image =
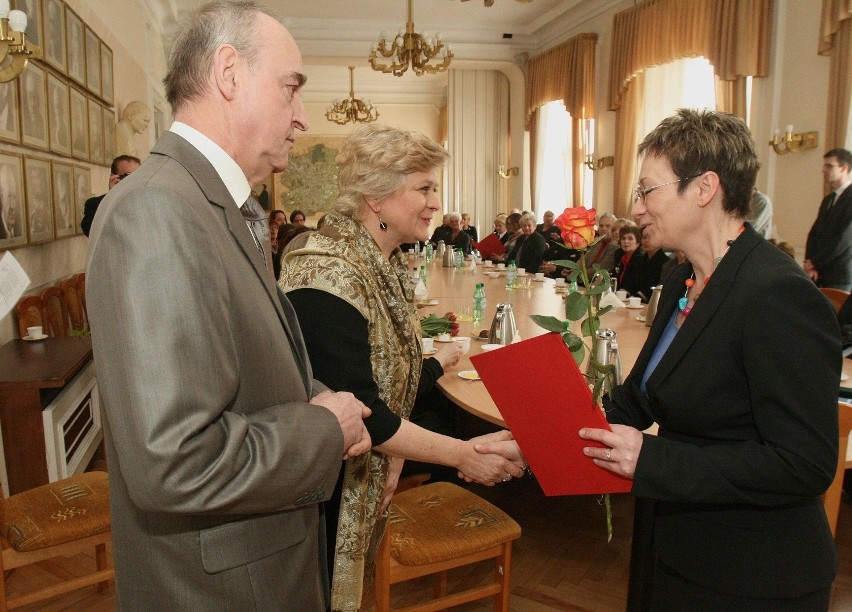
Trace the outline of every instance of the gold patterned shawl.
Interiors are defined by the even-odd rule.
[[[398,249],[389,259],[384,257],[374,240],[359,221],[331,212],[326,216],[321,229],[309,238],[304,248],[289,252],[283,261],[279,285],[285,291],[301,288],[312,288],[328,292],[346,301],[358,310],[367,322],[373,375],[381,398],[395,414],[407,420],[413,406],[419,381],[422,356],[412,287],[405,260]],[[360,607],[365,570],[370,570],[378,545],[384,533],[386,516],[379,516],[378,510],[388,474],[389,456],[372,451],[346,461],[335,553],[332,593],[332,611],[357,611]]]

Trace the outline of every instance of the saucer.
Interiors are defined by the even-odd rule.
[[[480,380],[480,376],[478,374],[475,370],[467,370],[458,372],[458,376],[466,380],[473,381]]]
[[[625,306],[629,309],[641,309],[645,306],[642,304],[636,306],[632,306],[628,304]]]
[[[439,300],[433,298],[431,299],[421,300],[417,302],[417,305],[422,307],[425,306],[434,306],[439,304]]]
[[[432,351],[423,351],[422,354],[425,357],[429,357],[436,354],[438,350],[434,349],[430,350]]]
[[[29,335],[25,336],[21,339],[32,342],[46,339],[49,336],[46,334],[42,334],[41,336],[37,337],[30,337]]]
[[[444,340],[437,337],[434,338],[434,342],[437,343],[451,343],[455,341],[452,337],[452,336],[448,339]]]

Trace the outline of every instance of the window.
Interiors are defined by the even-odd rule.
[[[536,138],[536,187],[533,196],[533,207],[540,221],[545,210],[552,210],[558,214],[565,208],[573,205],[572,200],[571,148],[572,130],[571,118],[560,99],[539,107]]]
[[[644,93],[644,116],[641,133],[646,134],[655,128],[661,120],[674,114],[678,108],[708,109],[716,109],[715,79],[712,65],[705,58],[689,58],[677,60],[660,66],[649,68],[644,71],[645,82]]]

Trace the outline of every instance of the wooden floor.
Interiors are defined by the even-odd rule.
[[[594,497],[545,498],[533,479],[523,479],[492,488],[474,487],[476,492],[505,510],[522,525],[523,533],[513,550],[511,610],[519,612],[539,612],[555,610],[623,610],[625,605],[632,519],[632,501],[629,495],[613,496],[614,534],[612,542],[606,543],[603,511]],[[7,587],[12,595],[61,577],[73,576],[94,567],[93,556],[78,555],[58,562],[45,562],[34,568],[16,569],[7,580]],[[837,541],[841,559],[840,572],[834,586],[831,610],[852,610],[852,500],[844,499],[841,510]],[[25,609],[34,610],[75,610],[108,611],[114,609],[114,589],[101,596],[92,587]],[[394,608],[414,602],[422,595],[429,597],[432,585],[427,581],[396,586],[391,594]],[[450,574],[450,590],[457,584],[469,585],[488,579],[493,565],[482,564],[473,568]],[[457,609],[469,611],[492,610],[488,600],[481,603],[469,604]],[[372,610],[372,603],[365,601],[364,610]]]

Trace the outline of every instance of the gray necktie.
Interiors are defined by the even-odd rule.
[[[827,202],[826,209],[827,210],[831,209],[835,202],[836,198],[836,192],[833,191],[831,194],[829,194]]]
[[[268,224],[266,214],[263,210],[258,201],[250,195],[246,201],[240,208],[240,210],[246,221],[248,227],[250,231],[267,269],[271,271],[271,247]]]

